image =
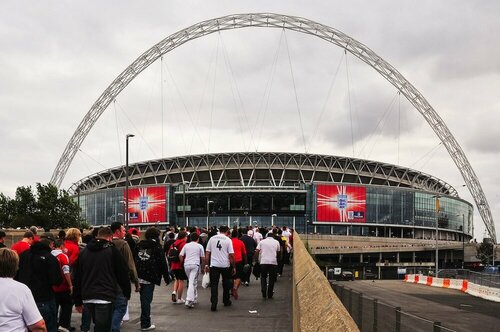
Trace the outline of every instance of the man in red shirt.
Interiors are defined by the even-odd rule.
[[[241,279],[244,275],[244,265],[247,264],[247,256],[245,244],[238,237],[238,230],[233,228],[231,235],[231,240],[233,245],[234,253],[234,259],[236,268],[236,272],[233,276],[233,285],[232,294],[237,301],[238,297],[238,290],[241,283]]]
[[[63,282],[59,285],[52,287],[55,293],[57,311],[61,308],[58,320],[59,331],[63,332],[67,332],[71,331],[71,326],[70,326],[73,302],[72,304],[72,293],[73,287],[70,272],[70,264],[68,256],[64,252],[64,240],[60,239],[57,239],[54,244],[54,250],[51,251],[52,255],[56,257],[58,261]]]
[[[26,250],[30,249],[31,244],[34,242],[34,236],[32,232],[30,231],[26,231],[23,236],[23,239],[16,243],[12,245],[12,250],[16,251],[16,253],[20,256],[22,252],[26,251]]]

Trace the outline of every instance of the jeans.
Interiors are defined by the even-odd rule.
[[[87,306],[84,306],[83,309],[82,313],[80,330],[83,332],[87,332],[90,331],[90,327],[92,318],[89,310]]]
[[[114,332],[120,332],[121,323],[127,309],[128,301],[126,297],[122,294],[121,293],[117,295],[114,305],[114,308],[112,316],[112,320],[111,331]]]
[[[261,264],[261,290],[263,297],[272,298],[274,293],[274,284],[276,280],[277,274],[277,265],[267,264]],[[269,277],[269,283],[268,280],[268,275]]]
[[[197,290],[198,281],[199,273],[199,265],[193,264],[189,264],[184,266],[185,271],[187,276],[188,276],[188,287],[187,291],[186,302],[192,302],[196,301],[198,297]]]
[[[210,275],[211,297],[211,304],[216,306],[218,302],[218,286],[221,274],[222,275],[223,293],[223,304],[230,304],[230,290],[232,287],[232,280],[231,269],[229,266],[228,268],[210,267]]]
[[[141,284],[140,291],[140,299],[141,309],[140,324],[141,328],[147,328],[151,326],[151,305],[153,298],[154,291],[155,285],[153,284]]]
[[[37,302],[36,304],[45,322],[47,328],[47,332],[57,332],[58,328],[57,323],[57,311],[55,299],[43,302]]]
[[[113,303],[105,304],[101,304],[87,303],[83,305],[87,308],[87,309],[91,316],[94,323],[94,332],[109,332],[111,329],[111,324],[113,316]]]
[[[71,295],[69,290],[62,292],[55,292],[56,304],[56,314],[60,307],[60,309],[58,325],[68,329],[70,329],[71,322],[72,308],[73,304]]]
[[[247,254],[247,261],[250,267],[247,272],[244,272],[243,277],[241,280],[243,282],[250,282],[250,278],[252,271],[253,254]]]

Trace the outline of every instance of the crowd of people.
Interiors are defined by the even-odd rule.
[[[224,225],[218,228],[178,227],[168,227],[163,233],[156,227],[147,228],[141,241],[140,230],[133,228],[126,230],[122,223],[114,222],[108,227],[95,228],[84,234],[82,230],[74,228],[59,232],[57,238],[50,231],[38,235],[36,226],[25,232],[22,239],[8,248],[3,243],[4,231],[0,233],[0,331],[18,331],[27,329],[31,331],[68,332],[76,329],[70,325],[73,308],[81,314],[80,331],[90,331],[92,324],[94,331],[118,332],[123,322],[129,320],[128,303],[133,289],[139,293],[141,310],[140,327],[143,332],[156,329],[151,318],[151,307],[155,285],[172,284],[171,300],[173,304],[181,304],[190,309],[195,308],[198,301],[198,286],[201,275],[210,288],[211,311],[217,311],[219,296],[219,283],[222,278],[222,302],[224,306],[232,306],[232,299],[238,300],[240,286],[249,286],[252,273],[260,281],[262,298],[273,299],[275,281],[283,272],[283,266],[290,263],[293,241],[292,231],[285,227],[260,228],[251,226],[230,228]]]

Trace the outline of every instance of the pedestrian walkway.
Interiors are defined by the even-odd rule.
[[[260,290],[260,281],[253,276],[249,287],[242,285],[238,291],[239,299],[231,298],[232,306],[224,307],[222,303],[222,285],[219,290],[219,304],[216,312],[210,312],[210,289],[202,289],[200,279],[199,294],[199,302],[194,309],[188,309],[182,304],[172,304],[171,299],[171,285],[167,286],[155,287],[155,292],[151,312],[152,323],[156,325],[156,331],[278,331],[292,331],[292,291],[291,266],[285,266],[283,276],[279,277],[275,287],[274,299],[263,299]],[[123,324],[121,331],[140,331],[140,325],[139,321],[140,313],[139,294],[133,292],[129,307],[130,313],[130,320]],[[73,312],[72,324],[79,332],[81,314]],[[186,289],[183,296],[185,297]]]

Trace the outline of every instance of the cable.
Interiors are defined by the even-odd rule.
[[[350,120],[351,138],[353,154],[353,157],[355,157],[354,135],[353,127],[352,110],[351,103],[350,84],[349,72],[348,61],[347,52],[348,51],[344,50],[346,57],[345,56],[346,72],[347,79],[348,95],[349,112]]]
[[[115,116],[115,123],[117,138],[118,148],[120,164],[123,164],[122,160],[121,151],[121,146],[120,142],[121,142],[119,133],[118,124],[118,119],[116,105],[116,99],[113,100],[113,105]]]
[[[215,68],[212,89],[211,107],[210,114],[210,118],[208,132],[208,136],[207,153],[211,152],[210,151],[211,135],[213,119],[214,108],[215,90],[217,79],[217,69],[219,52],[220,36],[220,31],[219,33],[219,37],[217,43],[217,48],[215,62]]]
[[[285,44],[286,46],[289,63],[290,70],[294,89],[295,98],[296,104],[299,120],[301,130],[305,153],[307,153],[307,149],[304,131],[303,127],[301,114],[300,109],[295,81],[294,76],[292,64],[291,57],[289,50],[287,38],[286,36],[286,32],[285,31],[284,36]]]
[[[338,75],[338,73],[343,62],[343,60],[345,53],[343,53],[338,64],[333,78],[330,84],[330,86],[327,95],[323,104],[322,109],[318,118],[318,120],[314,130],[313,131],[312,136],[309,142],[308,150],[310,151],[311,149],[312,144],[316,137],[317,133],[318,133],[322,118],[326,109],[327,104],[336,82]]]
[[[160,60],[161,66],[161,86],[160,84],[161,92],[161,156],[163,159],[164,155],[164,91],[163,82],[164,84],[163,75],[163,56],[161,56],[161,62]]]

